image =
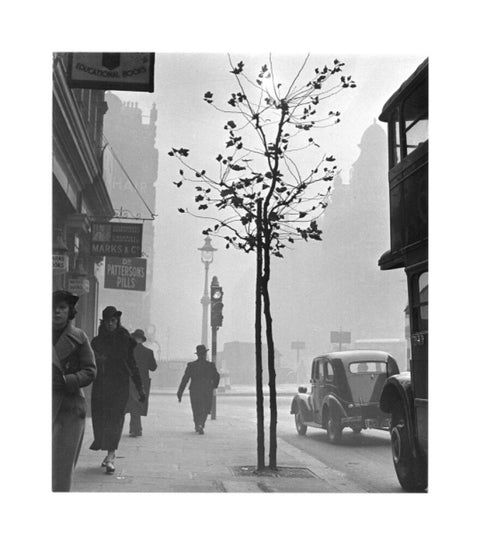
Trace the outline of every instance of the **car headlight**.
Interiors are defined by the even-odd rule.
[[[354,404],[350,403],[349,405],[348,403],[348,408],[350,409],[354,408]]]

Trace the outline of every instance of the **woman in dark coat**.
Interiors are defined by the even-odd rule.
[[[62,491],[71,491],[72,477],[82,443],[85,427],[86,403],[82,388],[90,384],[95,379],[96,369],[94,355],[86,334],[82,330],[75,327],[71,323],[76,313],[75,305],[79,298],[68,291],[55,291],[53,295],[53,370],[52,379],[53,385],[52,402],[52,488],[53,492]]]
[[[89,449],[96,450],[107,450],[107,455],[102,464],[107,473],[113,473],[115,469],[113,462],[115,458],[115,452],[118,447],[124,423],[125,408],[129,397],[129,384],[131,376],[138,393],[140,401],[145,401],[145,393],[137,365],[135,361],[133,351],[136,343],[130,336],[129,332],[121,326],[120,321],[121,312],[111,305],[104,309],[98,335],[92,342],[92,347],[95,353],[98,369],[97,378],[93,384],[91,405],[94,440]]]

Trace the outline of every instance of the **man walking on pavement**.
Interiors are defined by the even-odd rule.
[[[185,372],[178,389],[177,397],[180,404],[182,396],[189,379],[190,381],[190,397],[195,427],[195,431],[203,436],[206,419],[211,410],[213,395],[213,390],[218,387],[220,376],[214,364],[206,359],[208,349],[203,344],[196,347],[197,360],[188,363]]]
[[[124,413],[130,413],[130,426],[129,433],[130,437],[135,437],[142,436],[142,429],[141,416],[147,416],[151,379],[148,372],[157,370],[157,364],[155,360],[153,351],[142,345],[147,340],[143,330],[137,329],[132,333],[132,337],[137,344],[134,349],[134,355],[146,394],[146,398],[144,402],[139,402],[133,382],[130,379],[130,384],[129,399]]]

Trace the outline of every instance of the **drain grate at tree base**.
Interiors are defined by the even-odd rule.
[[[280,467],[276,470],[274,470],[267,468],[263,470],[257,470],[256,466],[235,466],[231,468],[234,476],[259,477],[286,478],[318,478],[316,474],[309,469],[304,467]]]

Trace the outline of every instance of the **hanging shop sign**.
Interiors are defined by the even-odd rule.
[[[65,273],[68,269],[68,255],[64,254],[53,254],[53,261],[52,265],[54,273],[56,274],[60,274]]]
[[[141,257],[142,253],[142,241],[143,225],[136,223],[92,223],[91,230],[91,256],[98,256],[123,257],[125,258],[136,257]]]
[[[90,52],[86,53],[69,53],[68,76],[70,88],[87,88],[96,89],[137,91],[154,92],[154,53],[101,53]]]
[[[110,289],[118,289],[136,291],[146,291],[146,285],[147,260],[142,258],[119,258],[107,257],[105,261],[105,280],[104,287]]]
[[[76,295],[83,295],[89,292],[90,284],[88,279],[81,275],[70,275],[68,279],[68,291]]]

